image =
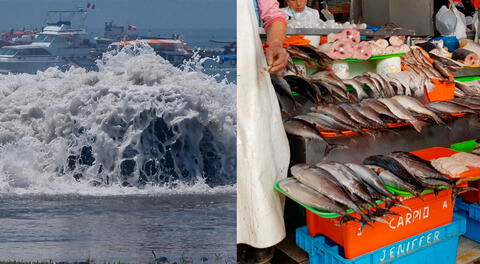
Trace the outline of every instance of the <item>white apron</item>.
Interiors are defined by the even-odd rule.
[[[237,92],[237,237],[237,243],[244,243],[257,248],[264,248],[272,246],[280,242],[285,236],[283,213],[284,199],[273,188],[274,182],[286,177],[290,157],[289,146],[283,126],[278,102],[268,73],[261,69],[267,66],[258,31],[258,22],[252,0],[237,0],[237,41],[238,45]]]

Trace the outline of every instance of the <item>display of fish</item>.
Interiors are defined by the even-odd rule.
[[[349,196],[345,191],[343,187],[339,184],[329,172],[321,168],[307,164],[297,164],[290,169],[292,175],[304,184],[309,186],[330,199],[344,205],[345,206],[352,209],[363,216],[366,221],[370,220],[362,211],[360,207],[351,200]]]
[[[445,124],[444,121],[433,112],[422,105],[419,101],[412,97],[399,95],[391,98],[396,101],[408,110],[412,111],[413,112],[426,115],[432,118],[436,123],[441,124]]]
[[[475,111],[467,107],[453,103],[454,102],[444,101],[438,101],[434,102],[430,102],[425,106],[434,112],[441,114],[451,114],[470,113],[476,113]]]
[[[441,186],[446,186],[453,187],[457,181],[449,178],[445,176],[439,172],[427,162],[407,152],[393,152],[388,155],[398,161],[410,174],[413,177],[425,188],[431,189],[435,191],[439,191]]]
[[[284,127],[286,132],[289,134],[301,137],[301,138],[308,139],[317,140],[325,142],[325,140],[321,135],[320,133],[303,122],[295,120],[289,120],[285,122],[284,123]]]
[[[344,209],[331,200],[325,196],[319,193],[312,188],[299,182],[298,180],[291,178],[287,178],[279,181],[279,187],[288,195],[292,198],[308,206],[313,207],[322,211],[328,211],[337,213],[340,215],[348,215],[345,209]]]
[[[419,132],[421,132],[423,125],[424,127],[427,123],[424,122],[417,119],[412,115],[411,115],[407,109],[406,109],[400,104],[395,100],[391,99],[384,98],[380,98],[379,101],[386,105],[391,112],[400,119],[401,119],[413,125],[414,128]]]

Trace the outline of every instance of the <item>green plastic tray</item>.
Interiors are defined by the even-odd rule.
[[[274,189],[284,195],[302,206],[307,209],[311,211],[317,215],[324,218],[335,218],[340,216],[339,214],[332,212],[326,211],[322,211],[310,206],[304,204],[296,200],[291,197],[281,189],[279,185],[279,181],[277,181],[274,185]],[[347,212],[350,213],[355,212],[351,209],[347,209]],[[376,201],[377,205],[378,204],[384,203],[381,201]]]
[[[367,61],[374,60],[378,60],[390,58],[395,57],[400,57],[405,55],[405,53],[396,53],[394,54],[378,55],[370,57]],[[359,62],[364,61],[366,60],[361,60],[353,58],[348,58],[341,61],[354,62]]]
[[[457,81],[464,82],[477,80],[480,79],[480,76],[468,76],[464,77],[460,77],[454,79]]]
[[[451,145],[449,148],[458,152],[472,152],[475,147],[480,144],[480,143],[477,143],[475,139],[473,140],[472,140],[456,143]]]
[[[390,58],[395,57],[400,57],[405,55],[405,53],[394,53],[396,54],[391,54],[381,55],[371,56],[369,59],[365,60],[361,60],[353,58],[349,58],[341,60],[342,61],[353,62],[357,62],[373,60],[377,60]],[[291,60],[295,63],[304,63],[304,60],[296,59]],[[312,59],[313,61],[317,61],[317,59]]]

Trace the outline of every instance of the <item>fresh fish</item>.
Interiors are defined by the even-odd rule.
[[[290,86],[290,88],[294,91],[299,93],[314,103],[320,103],[322,99],[321,94],[321,93],[318,87],[314,85],[309,81],[299,76],[292,75],[288,75],[284,77],[284,79]]]
[[[476,111],[480,111],[480,103],[477,103],[466,100],[466,98],[456,98],[452,100],[449,101],[458,105],[460,105]]]
[[[350,117],[346,111],[336,105],[330,104],[325,104],[321,105],[318,105],[310,109],[314,112],[322,113],[322,114],[330,116],[344,123],[354,127],[359,127],[360,125],[359,123],[350,118]]]
[[[408,110],[418,113],[422,114],[427,115],[434,119],[437,124],[445,124],[441,118],[439,117],[433,112],[423,106],[419,101],[412,97],[399,95],[400,96],[396,96],[392,97],[392,98]]]
[[[369,156],[362,162],[367,165],[374,165],[385,169],[391,172],[401,179],[405,182],[410,184],[414,186],[422,186],[421,182],[419,182],[417,178],[413,177],[403,165],[394,158],[382,155],[376,155],[372,156]]]
[[[314,46],[310,45],[305,45],[307,46],[294,46],[299,50],[300,50],[305,54],[309,56],[309,57],[317,60],[318,68],[319,71],[323,71],[331,66],[333,60],[326,54],[317,50]]]
[[[352,131],[360,133],[364,133],[363,132],[362,130],[358,128],[342,122],[330,116],[317,112],[310,112],[306,114],[312,116],[313,116],[323,120],[325,125],[328,125],[339,130],[344,131]]]
[[[393,79],[394,79],[401,83],[405,90],[403,94],[409,96],[413,95],[412,94],[411,87],[412,76],[411,78],[411,73],[410,73],[406,71],[401,71],[403,72],[389,73],[388,72],[387,77]]]
[[[370,196],[365,188],[359,180],[354,176],[354,172],[351,169],[340,163],[332,162],[326,163],[320,163],[316,164],[316,166],[326,170],[340,182],[342,186],[343,186],[352,194],[356,195],[362,200],[372,205],[376,205],[375,200]]]
[[[356,110],[349,104],[340,104],[339,107],[343,109],[350,117],[352,119],[356,122],[360,124],[364,128],[369,128],[374,127],[376,126],[374,122],[372,121],[370,121],[366,118],[360,113]]]
[[[359,177],[359,178],[370,186],[374,188],[374,190],[378,192],[384,196],[390,198],[395,199],[395,195],[390,192],[385,186],[385,184],[382,179],[378,177],[378,175],[368,168],[362,165],[359,164],[349,163],[344,164],[356,173],[354,174]]]
[[[295,106],[297,103],[292,94],[292,92],[290,86],[286,80],[276,75],[271,75],[271,78],[272,84],[275,90],[281,95],[287,96],[293,103]]]
[[[301,183],[297,180],[292,178],[287,178],[279,181],[279,186],[288,196],[297,201],[309,206],[313,207],[322,211],[328,211],[337,213],[343,216],[348,214],[345,210],[323,195],[319,193],[313,189]]]
[[[321,80],[317,80],[312,82],[319,87],[321,90],[322,88],[327,91],[328,91],[331,95],[340,99],[340,101],[350,101],[350,97],[348,95],[346,90],[344,90],[338,86],[332,84],[328,82]]]
[[[408,183],[404,181],[400,178],[390,171],[384,168],[377,166],[373,165],[369,165],[368,167],[375,171],[385,184],[393,187],[400,190],[404,190],[412,194],[417,197],[420,197],[420,192],[418,191],[416,186]]]
[[[308,124],[313,127],[318,131],[334,132],[339,133],[342,131],[338,128],[331,124],[326,124],[325,121],[320,118],[310,115],[298,115],[300,116],[296,116],[292,119],[302,121]]]
[[[463,92],[468,95],[480,95],[480,90],[478,89],[477,89],[475,85],[471,85],[464,83],[456,81],[455,83],[455,87]]]
[[[396,79],[386,76],[385,77],[385,78],[395,90],[395,94],[398,95],[404,95],[405,93],[405,89],[401,82],[400,82]]]
[[[369,120],[373,122],[378,126],[383,128],[387,128],[386,124],[383,122],[379,116],[380,115],[366,104],[362,103],[359,104],[353,105],[352,105],[354,109],[355,109],[361,114]]]
[[[420,182],[423,187],[432,189],[436,189],[443,185],[454,186],[456,181],[449,178],[443,175],[436,170],[430,165],[424,161],[421,160],[417,157],[409,153],[403,152],[393,152],[388,155],[398,161],[408,172]],[[434,180],[442,183],[439,185],[434,185]]]
[[[285,130],[288,134],[298,136],[305,139],[310,139],[317,140],[325,142],[325,139],[314,129],[307,125],[303,122],[295,120],[290,120],[285,122],[284,121],[284,126]]]
[[[367,104],[368,106],[381,115],[385,116],[394,121],[398,120],[398,117],[393,114],[388,108],[387,106],[375,99],[366,99],[361,102]]]
[[[382,98],[378,99],[378,100],[387,106],[392,113],[400,119],[404,120],[408,122],[413,125],[414,128],[419,132],[421,132],[423,125],[424,127],[427,123],[424,122],[416,119],[401,105],[399,103],[392,99]]]
[[[348,85],[352,87],[355,91],[357,95],[357,98],[360,100],[364,98],[368,98],[368,96],[364,89],[363,90],[363,85],[359,82],[353,79],[344,79],[343,82],[346,85]]]
[[[329,172],[321,168],[307,164],[299,164],[292,166],[290,170],[292,175],[296,178],[302,183],[314,189],[332,200],[344,205],[352,209],[356,212],[361,214],[364,218],[369,219],[356,204],[352,201],[348,195]]]
[[[449,82],[453,81],[453,76],[442,64],[437,61],[434,61],[433,64],[434,68],[444,77],[449,79],[447,80],[451,81]]]
[[[444,114],[448,113],[448,114],[469,113],[476,113],[475,111],[469,108],[451,102],[445,101],[437,101],[435,102],[430,102],[430,103],[426,105],[426,107],[435,112]]]
[[[319,63],[315,62],[308,54],[301,50],[296,46],[291,45],[287,47],[286,50],[289,54],[291,58],[295,60],[295,59],[304,61],[307,66],[314,67],[322,67]]]
[[[372,72],[367,72],[363,75],[371,78],[377,81],[382,89],[383,87],[382,92],[385,97],[390,97],[395,95],[395,93],[389,82],[385,80],[382,76],[376,73]]]
[[[382,94],[376,82],[375,82],[369,78],[362,76],[357,76],[353,78],[353,79],[357,81],[363,85],[369,87],[372,94],[374,98],[378,98],[382,96]]]

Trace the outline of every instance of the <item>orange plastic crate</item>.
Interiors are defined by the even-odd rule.
[[[388,224],[375,222],[365,228],[360,235],[359,230],[360,224],[356,222],[350,222],[340,225],[340,217],[334,218],[322,218],[307,209],[307,223],[309,234],[312,236],[319,234],[326,236],[344,249],[344,258],[351,259],[404,239],[443,225],[451,223],[453,215],[453,205],[451,199],[451,190],[440,191],[437,197],[432,193],[421,196],[425,201],[418,198],[408,197],[401,197],[401,199],[405,199],[403,203],[413,211],[409,212],[406,208],[395,207],[390,210],[401,216],[391,216],[390,220],[387,217]]]

